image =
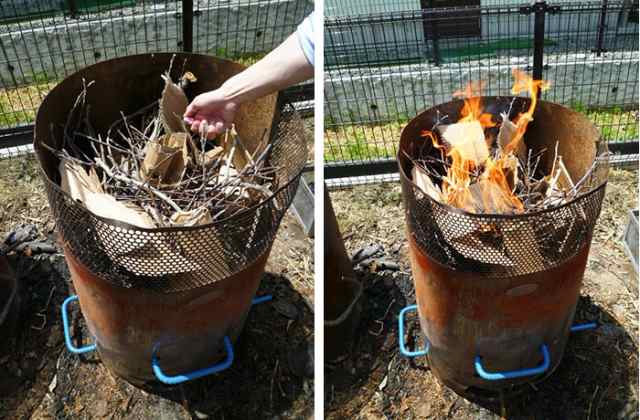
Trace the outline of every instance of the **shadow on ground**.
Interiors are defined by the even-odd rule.
[[[171,387],[160,386],[142,390],[110,374],[100,361],[97,353],[82,357],[66,352],[62,339],[59,311],[61,302],[68,295],[67,274],[63,259],[59,256],[58,271],[52,271],[49,279],[27,276],[26,283],[42,283],[43,293],[36,293],[37,286],[26,286],[24,308],[40,308],[49,299],[46,328],[38,331],[24,326],[15,341],[18,345],[0,363],[7,365],[10,375],[0,378],[0,418],[101,418],[120,419],[157,418],[176,419],[209,418],[239,419],[273,417],[305,417],[313,411],[313,314],[305,300],[292,286],[286,277],[265,273],[257,295],[272,294],[275,300],[252,308],[242,333],[235,347],[235,360],[228,370],[190,383]],[[70,311],[74,330],[79,328],[86,338],[86,331],[77,306]],[[33,371],[24,370],[23,363],[33,359]],[[33,316],[26,314],[24,323],[33,325]],[[16,375],[16,369],[21,369],[20,375]]]
[[[368,277],[369,285],[365,290],[369,303],[360,326],[360,336],[349,355],[335,363],[326,365],[326,404],[329,419],[355,418],[366,419],[390,418],[469,419],[607,419],[638,419],[637,381],[638,363],[636,342],[607,310],[591,301],[589,297],[580,297],[576,311],[575,322],[599,321],[600,327],[595,330],[572,333],[562,362],[553,374],[543,382],[529,386],[516,395],[507,395],[495,402],[471,401],[439,383],[431,371],[426,357],[410,359],[400,355],[397,334],[397,316],[401,308],[415,301],[411,279],[409,275],[387,273]],[[414,348],[421,345],[421,334],[417,318],[408,318],[406,323],[408,332],[408,346]],[[381,331],[383,325],[377,320],[384,320],[384,330],[378,335],[371,333]]]
[[[363,305],[361,319],[352,342],[347,345],[348,352],[334,360],[325,362],[325,406],[330,418],[349,418],[351,414],[350,406],[360,403],[375,391],[375,386],[383,381],[386,367],[397,352],[397,312],[406,305],[405,296],[389,276],[382,274],[360,272],[359,277],[363,284]],[[348,408],[344,412],[341,408]]]

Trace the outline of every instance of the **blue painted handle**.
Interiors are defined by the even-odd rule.
[[[530,376],[535,376],[543,373],[548,370],[550,363],[550,356],[546,344],[542,344],[541,349],[543,356],[543,360],[542,364],[534,368],[530,368],[504,372],[487,372],[483,367],[481,361],[481,356],[476,356],[475,363],[475,369],[477,374],[482,378],[486,380],[493,381],[518,378]]]
[[[77,295],[72,295],[65,299],[61,307],[62,317],[63,330],[65,341],[66,346],[69,351],[76,354],[81,354],[93,351],[97,348],[95,343],[90,345],[81,347],[79,348],[74,346],[71,340],[71,337],[69,325],[67,312],[67,308],[68,304],[79,299]]]
[[[577,332],[592,329],[598,328],[598,324],[595,322],[591,322],[589,323],[575,324],[570,328],[570,332]]]
[[[417,310],[417,305],[413,304],[415,305],[410,305],[402,309],[400,312],[398,320],[399,326],[399,339],[400,351],[402,355],[409,357],[413,357],[422,356],[428,354],[430,346],[428,340],[426,343],[426,348],[422,350],[410,351],[406,348],[406,345],[404,341],[404,318],[405,314],[409,311],[413,311]]]
[[[228,368],[232,365],[234,358],[233,346],[228,336],[224,336],[224,345],[227,355],[225,360],[210,367],[198,370],[185,374],[170,376],[164,374],[159,366],[155,350],[152,359],[152,367],[155,377],[161,382],[168,385],[174,385],[182,383],[220,372]]]
[[[224,345],[227,356],[223,361],[210,367],[197,370],[193,372],[174,376],[169,376],[163,373],[160,367],[156,354],[157,347],[154,351],[152,359],[152,367],[154,374],[159,381],[168,385],[175,385],[220,372],[228,368],[232,365],[234,358],[233,346],[229,337],[225,335],[224,340]],[[253,299],[251,304],[251,306],[273,300],[272,299],[272,295],[263,295]]]
[[[272,299],[272,295],[262,295],[264,296],[254,297],[251,304],[252,306],[258,304],[273,300]]]

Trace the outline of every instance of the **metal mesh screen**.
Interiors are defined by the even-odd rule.
[[[503,217],[476,215],[462,212],[437,202],[421,192],[408,178],[401,176],[407,221],[413,239],[425,254],[441,264],[456,270],[472,272],[480,276],[506,277],[530,274],[557,266],[573,256],[590,243],[605,191],[604,185],[566,205],[536,214]]]
[[[270,249],[280,222],[296,192],[300,175],[307,158],[307,152],[302,123],[292,106],[287,106],[280,112],[272,132],[270,163],[278,168],[274,185],[274,195],[256,206],[223,220],[204,226],[180,228],[143,229],[128,224],[96,217],[81,204],[74,201],[43,173],[49,200],[59,232],[68,251],[77,257],[90,271],[116,286],[151,289],[166,293],[182,291],[210,284],[243,270]]]
[[[509,95],[513,81],[511,70],[515,68],[531,73],[534,66],[534,13],[524,14],[520,6],[496,2],[480,7],[421,9],[417,1],[409,8],[406,1],[393,10],[372,7],[370,12],[358,2],[351,1],[350,8],[333,1],[332,15],[325,19],[325,158],[329,168],[345,166],[340,171],[341,176],[351,176],[355,172],[379,173],[389,167],[384,165],[395,157],[401,128],[418,112],[451,99],[453,93],[472,80],[484,80],[484,95]],[[598,127],[608,142],[638,141],[638,131],[638,23],[632,18],[637,6],[631,2],[610,1],[604,10],[602,2],[549,2],[549,6],[560,6],[559,13],[546,12],[545,21],[543,69],[543,77],[551,82],[551,89],[542,94],[543,99],[565,105],[587,115]]]

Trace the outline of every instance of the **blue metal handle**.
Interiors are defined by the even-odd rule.
[[[251,304],[252,306],[258,304],[273,300],[272,299],[272,295],[262,295],[264,296],[254,297]]]
[[[174,385],[197,379],[206,376],[223,371],[232,365],[234,358],[233,346],[229,337],[225,335],[224,340],[224,345],[227,356],[223,361],[213,366],[185,374],[170,376],[163,373],[160,367],[156,355],[157,345],[154,350],[152,360],[152,367],[154,374],[159,381],[168,385]],[[265,296],[254,297],[251,303],[252,306],[272,300],[272,295],[263,295]]]
[[[220,372],[228,368],[232,365],[234,358],[234,354],[232,344],[228,336],[224,336],[224,345],[227,355],[225,360],[210,367],[201,369],[190,373],[172,376],[165,375],[159,366],[155,350],[152,359],[152,367],[155,377],[161,382],[168,385],[174,385],[182,383]]]
[[[591,323],[574,324],[574,325],[570,327],[570,332],[577,332],[592,329],[598,328],[598,324],[595,322],[589,322]]]
[[[93,351],[96,349],[96,343],[78,348],[73,345],[71,338],[67,312],[67,308],[68,304],[79,299],[77,295],[72,295],[65,299],[61,307],[62,317],[63,330],[65,341],[66,346],[69,351],[76,354],[81,354]]]
[[[543,373],[548,370],[550,363],[550,356],[546,344],[542,344],[541,349],[543,356],[543,360],[542,364],[534,368],[530,368],[504,372],[487,372],[483,367],[481,361],[481,356],[476,356],[475,363],[475,369],[477,374],[482,378],[486,380],[493,381],[518,378],[530,376],[535,376]]]
[[[422,356],[428,354],[430,346],[429,342],[426,340],[426,348],[422,350],[410,351],[406,348],[406,345],[404,341],[404,317],[407,312],[417,310],[417,305],[413,304],[415,305],[410,305],[402,309],[400,312],[398,320],[399,326],[399,339],[400,351],[402,355],[409,357],[413,357]]]

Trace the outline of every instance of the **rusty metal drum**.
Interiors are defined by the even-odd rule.
[[[489,393],[515,387],[523,383],[539,381],[551,374],[561,361],[571,330],[584,329],[593,325],[573,326],[573,319],[587,262],[592,235],[604,194],[608,168],[606,145],[600,138],[599,132],[586,117],[556,104],[540,101],[525,137],[525,144],[535,153],[545,149],[552,150],[558,139],[558,148],[568,165],[568,171],[575,180],[587,176],[591,187],[589,192],[559,207],[533,213],[510,215],[473,214],[437,202],[419,189],[411,178],[412,160],[432,145],[421,142],[420,131],[431,129],[439,117],[446,114],[455,121],[462,107],[462,101],[452,101],[425,111],[410,122],[402,132],[398,157],[406,219],[409,253],[417,304],[404,309],[399,319],[401,352],[408,356],[427,355],[431,369],[441,381],[461,393]],[[427,344],[422,350],[408,350],[404,342],[404,316],[414,310],[418,312],[421,328]],[[494,114],[507,110],[513,98],[483,97],[483,105]],[[515,109],[526,109],[530,102],[525,98],[515,98]],[[458,240],[472,231],[477,233],[478,238]],[[541,162],[542,168],[549,168],[552,162],[544,157]]]
[[[218,87],[228,78],[244,69],[242,65],[204,55],[167,53],[129,56],[96,64],[70,76],[54,88],[45,99],[37,115],[34,146],[41,166],[44,181],[77,296],[70,296],[63,305],[62,312],[66,346],[76,354],[97,350],[104,364],[114,373],[137,385],[158,381],[168,384],[176,384],[223,370],[233,363],[233,345],[241,332],[251,305],[267,298],[255,297],[279,224],[294,196],[300,175],[308,157],[302,122],[294,109],[273,95],[239,107],[235,128],[246,142],[258,142],[266,135],[271,143],[270,162],[276,169],[273,195],[254,206],[218,221],[200,226],[147,229],[94,215],[59,188],[58,160],[44,144],[56,148],[61,140],[62,128],[77,96],[86,81],[95,81],[95,87],[87,91],[87,100],[92,106],[92,124],[98,133],[105,132],[123,114],[128,115],[156,101],[161,95],[163,82],[160,76],[172,66],[172,76],[176,81],[184,71],[191,71],[198,78],[187,93],[190,97]],[[94,342],[80,347],[70,339],[68,309],[76,300],[79,304]]]

